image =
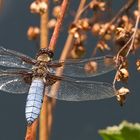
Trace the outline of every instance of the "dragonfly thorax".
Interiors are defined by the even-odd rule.
[[[38,62],[33,68],[33,77],[37,78],[35,77],[42,78],[46,77],[46,76],[48,72],[49,72],[45,62]]]
[[[42,54],[37,57],[37,61],[43,62],[47,62],[51,61],[52,58],[47,55],[49,54]]]

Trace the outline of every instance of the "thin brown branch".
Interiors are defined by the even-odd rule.
[[[42,33],[40,38],[41,40],[40,44],[41,44],[40,48],[47,48],[47,47],[52,50],[54,51],[55,50],[55,46],[59,35],[60,30],[64,17],[68,4],[68,0],[64,0],[62,3],[61,8],[61,12],[59,17],[58,18],[53,34],[49,45],[49,48],[47,44],[48,34],[46,33],[49,33],[43,30],[47,30],[48,16],[47,14],[47,18],[43,16],[42,15],[41,22],[41,31]],[[40,140],[48,140],[51,132],[52,116],[52,103],[45,95],[44,98],[41,112],[40,119]]]
[[[48,100],[47,96],[44,96],[43,101],[42,107],[40,115],[39,130],[39,140],[48,140],[49,139],[48,124],[48,117],[49,113],[48,112],[48,106],[50,103]]]
[[[34,122],[32,125],[28,126],[27,127],[26,135],[25,140],[36,140],[36,133],[37,129],[36,129],[38,125],[38,119],[35,121]]]
[[[61,5],[61,11],[59,16],[57,20],[57,22],[55,26],[53,34],[50,41],[49,48],[48,46],[49,49],[54,51],[56,46],[56,43],[58,38],[62,23],[64,19],[64,16],[66,12],[68,6],[69,0],[63,0],[62,4]]]
[[[39,130],[39,140],[48,140],[49,138],[48,127],[47,123],[48,125],[48,106],[49,102],[47,96],[44,96],[43,101],[43,102],[40,115]],[[40,33],[41,31],[40,38],[40,48],[47,48],[48,46],[48,38],[49,32],[48,34],[49,30],[48,27],[47,27],[49,19],[48,18],[49,12],[48,10],[47,12],[41,15],[40,24]],[[48,9],[49,11],[49,5],[48,0],[43,0],[48,3]]]
[[[41,15],[40,26],[40,48],[47,48],[48,46],[48,31],[47,27],[48,21],[48,13],[48,12]]]

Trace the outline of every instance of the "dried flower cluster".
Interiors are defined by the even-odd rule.
[[[130,1],[124,5],[120,11],[114,16],[107,18],[111,20],[106,20],[106,18],[104,18],[108,12],[108,2],[103,0],[91,0],[81,11],[79,18],[77,21],[72,23],[69,28],[69,34],[71,34],[72,35],[74,39],[70,57],[73,58],[81,58],[85,54],[87,49],[86,48],[85,44],[89,37],[90,31],[94,37],[98,38],[98,41],[96,45],[93,49],[92,55],[97,55],[98,51],[102,53],[114,51],[116,55],[116,57],[114,57],[114,61],[116,64],[117,71],[113,82],[113,86],[116,87],[116,82],[119,83],[127,83],[130,76],[128,68],[128,55],[136,53],[136,50],[139,49],[140,39],[140,30],[137,25],[139,21],[140,20],[136,20],[139,18],[139,12],[136,7],[135,11],[131,10],[130,10],[132,6],[134,5],[135,1]],[[126,88],[121,88],[116,91],[117,100],[119,101],[122,106],[124,102],[126,97],[125,94],[129,92],[129,89],[125,87]],[[85,66],[85,71],[88,73],[96,73],[98,70],[98,65],[97,63],[93,61],[94,62],[88,62]],[[83,12],[88,13],[92,8],[93,14],[93,18],[92,15],[87,17],[86,16],[82,16]],[[138,59],[136,63],[137,70],[140,71],[140,60]],[[133,13],[131,13],[127,12],[128,9],[129,10]],[[123,96],[122,94],[123,91]]]
[[[77,14],[76,20],[70,23],[68,32],[73,38],[70,51],[67,57],[76,59],[82,57],[86,54],[87,50],[86,45],[89,38],[93,37],[94,38],[98,38],[97,44],[93,46],[92,42],[87,44],[93,49],[91,55],[95,55],[98,53],[109,53],[113,51],[115,55],[113,62],[109,59],[104,65],[112,65],[116,64],[117,71],[113,81],[113,85],[116,89],[116,83],[127,83],[130,76],[128,68],[129,67],[128,62],[128,58],[127,58],[129,54],[134,54],[139,49],[140,39],[140,30],[137,25],[136,21],[139,16],[139,12],[136,6],[135,10],[130,10],[135,3],[135,0],[131,0],[123,5],[116,15],[108,15],[109,9],[112,5],[108,1],[102,0],[92,0],[88,3],[87,1],[83,7]],[[61,13],[61,8],[60,6],[61,0],[54,0],[55,5],[52,10],[50,19],[48,23],[48,28],[52,29],[55,27],[57,19],[58,19]],[[31,12],[41,14],[47,11],[47,4],[43,1],[37,0],[31,4]],[[84,68],[87,73],[96,73],[98,70],[98,63],[94,61],[86,63]],[[116,90],[117,101],[118,100],[122,106],[124,102],[124,98],[127,96],[122,95],[122,89],[125,91],[130,89],[126,88],[122,88]],[[34,39],[39,33],[32,29],[31,28],[28,32],[29,39]],[[136,63],[137,70],[140,71],[140,62],[139,58]],[[93,12],[93,14],[90,13]]]
[[[48,6],[46,2],[45,1],[37,0],[30,5],[30,9],[32,13],[42,14],[47,12]]]

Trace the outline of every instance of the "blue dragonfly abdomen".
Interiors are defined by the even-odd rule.
[[[31,84],[27,98],[25,111],[26,119],[28,124],[32,124],[33,123],[35,119],[37,119],[40,114],[40,111],[42,106],[43,98],[44,88],[44,84],[42,80],[40,79],[35,79],[31,82],[33,83]]]

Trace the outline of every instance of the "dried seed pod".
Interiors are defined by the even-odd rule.
[[[73,35],[78,31],[78,28],[76,24],[75,23],[71,24],[71,25],[69,29],[69,33]]]
[[[138,10],[134,10],[133,13],[136,19],[138,17],[139,13],[139,11]]]
[[[103,41],[101,41],[97,44],[96,48],[101,51],[110,50],[110,47]]]
[[[48,8],[47,2],[43,1],[35,1],[31,3],[30,8],[31,13],[42,14],[46,13]]]
[[[121,106],[123,106],[124,102],[125,104],[126,99],[126,95],[130,92],[128,88],[125,88],[124,87],[120,88],[118,91],[117,89],[117,94],[116,95],[117,99]]]
[[[43,1],[39,3],[39,13],[42,14],[46,13],[48,9],[48,7],[47,2],[46,2]]]
[[[116,57],[114,57],[114,61],[115,61],[117,67],[120,67],[121,64],[121,68],[125,68],[128,69],[128,60],[124,57],[120,55],[116,60]]]
[[[128,31],[121,27],[117,27],[119,28],[116,28],[115,36],[114,39],[117,44],[121,46],[122,46],[130,39],[132,32]]]
[[[98,63],[95,61],[91,61],[87,63],[86,63],[84,67],[85,72],[89,74],[92,74],[97,72],[98,68]]]
[[[97,36],[97,34],[98,36],[100,31],[101,25],[98,23],[97,23],[93,25],[92,28],[92,33]]]
[[[48,28],[52,29],[53,28],[55,27],[57,21],[55,20],[57,19],[53,19],[49,20],[48,24]]]
[[[37,2],[35,1],[31,3],[30,8],[31,13],[39,13],[39,7]]]
[[[107,34],[104,35],[104,38],[106,41],[111,40],[112,36],[112,35],[107,33]]]
[[[61,6],[57,5],[59,6],[55,6],[53,9],[53,16],[55,17],[59,17],[61,10]]]
[[[94,0],[90,3],[89,8],[95,10],[105,11],[106,7],[106,3],[104,2],[99,1],[95,0]]]
[[[119,81],[127,82],[129,77],[129,73],[127,69],[123,68],[121,68],[118,72],[116,80]]]
[[[85,55],[86,51],[85,47],[82,45],[78,45],[80,46],[75,45],[71,51],[71,57],[75,59],[77,59],[83,57]]]
[[[89,30],[91,27],[89,21],[89,19],[87,18],[82,19],[78,20],[77,24],[76,24],[79,29],[84,30]]]
[[[27,35],[29,40],[34,40],[38,37],[40,33],[40,29],[37,27],[31,27],[33,26],[29,27],[28,32],[27,30]]]
[[[136,62],[137,70],[140,71],[140,60],[139,58]]]
[[[108,22],[104,24],[97,23],[92,26],[92,33],[97,36],[98,35],[103,36],[105,40],[110,40],[112,37],[112,33],[115,29],[115,25],[111,24],[111,26]]]

